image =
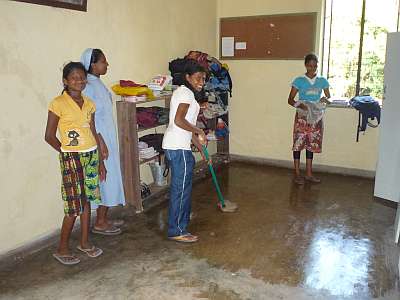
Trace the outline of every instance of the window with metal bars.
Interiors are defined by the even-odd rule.
[[[352,98],[357,95],[370,95],[379,100],[383,98],[383,72],[385,60],[386,36],[388,32],[398,31],[399,25],[399,0],[325,0],[325,15],[323,48],[322,71],[323,75],[328,78],[332,88],[332,94],[336,97]]]

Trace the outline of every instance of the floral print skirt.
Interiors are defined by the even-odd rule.
[[[307,116],[301,116],[296,113],[295,118],[293,132],[293,146],[292,151],[300,151],[305,149],[310,151],[314,153],[322,153],[323,128],[323,119],[314,124],[307,124]]]

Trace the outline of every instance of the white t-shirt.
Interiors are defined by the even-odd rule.
[[[183,129],[179,127],[175,124],[175,116],[180,103],[190,104],[185,118],[190,124],[196,125],[197,118],[200,110],[200,107],[194,96],[194,93],[190,89],[183,85],[175,90],[172,96],[170,104],[169,121],[169,125],[164,134],[163,143],[162,145],[163,149],[175,150],[182,149],[186,150],[190,150],[191,141],[192,137],[192,132]]]

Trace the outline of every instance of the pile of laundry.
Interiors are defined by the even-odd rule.
[[[199,51],[192,50],[182,58],[173,59],[169,64],[169,69],[172,76],[172,83],[175,85],[182,85],[184,82],[183,73],[185,65],[188,60],[194,60],[204,67],[207,73],[207,80],[204,87],[204,97],[206,97],[210,105],[204,109],[204,116],[209,119],[221,116],[227,113],[228,109],[228,100],[232,95],[232,81],[229,72],[229,66],[220,62],[217,58],[213,57],[206,53]]]
[[[197,120],[198,126],[203,129],[206,134],[209,141],[219,140],[223,139],[230,133],[227,125],[228,121],[228,114],[229,98],[232,97],[232,80],[229,72],[229,68],[227,64],[221,62],[216,58],[206,53],[200,51],[192,50],[187,53],[184,57],[175,59],[169,62],[169,68],[172,78],[172,84],[177,86],[184,84],[184,68],[188,61],[194,60],[206,69],[206,82],[202,91],[195,95],[196,100],[201,104],[207,101],[207,105],[203,105]],[[217,117],[221,120],[219,124],[220,128],[214,124]]]

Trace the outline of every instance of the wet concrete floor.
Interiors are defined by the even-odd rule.
[[[324,182],[319,185],[307,185],[300,187],[292,184],[290,170],[278,168],[235,163],[231,163],[219,170],[218,174],[225,197],[239,205],[239,212],[232,214],[222,214],[215,208],[216,197],[210,177],[194,185],[193,194],[193,217],[190,228],[191,232],[199,235],[200,241],[195,244],[178,244],[165,239],[167,208],[166,203],[143,214],[136,215],[127,210],[122,211],[127,224],[122,235],[111,237],[93,236],[91,240],[105,251],[104,255],[97,259],[91,259],[76,253],[83,260],[79,265],[71,267],[62,266],[51,257],[55,246],[44,249],[18,262],[0,268],[0,299],[235,299],[400,299],[398,270],[400,247],[393,243],[393,225],[396,211],[393,206],[373,198],[373,181],[355,177],[326,174],[318,174]],[[75,236],[71,245],[78,245]]]

